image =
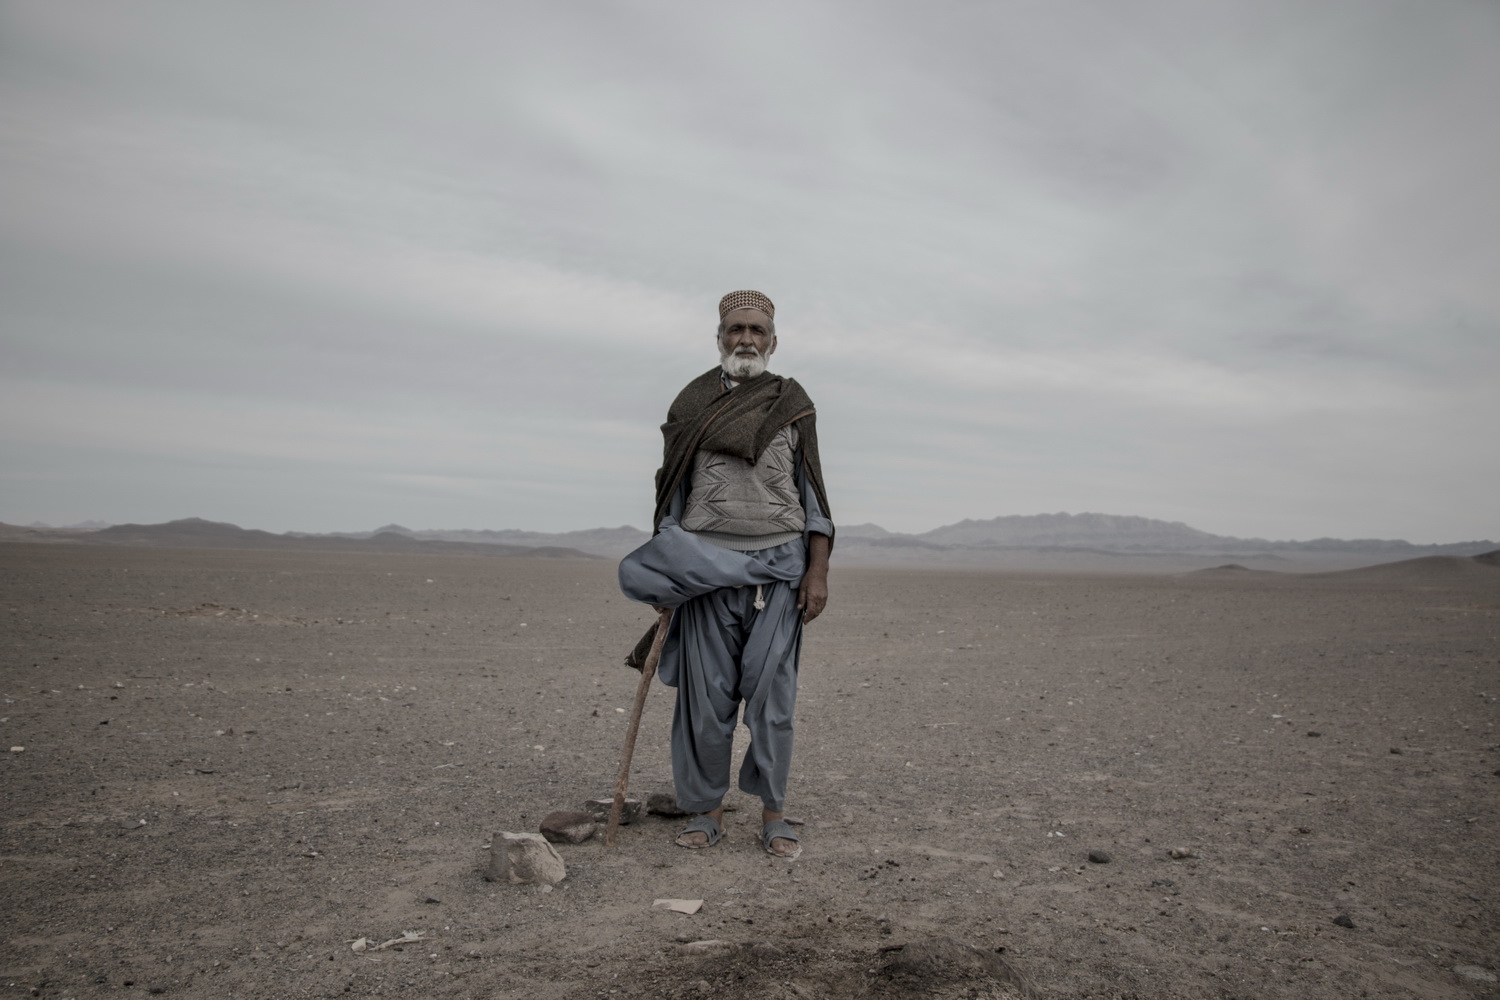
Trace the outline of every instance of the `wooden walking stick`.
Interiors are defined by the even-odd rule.
[[[606,847],[613,847],[616,831],[620,821],[628,784],[629,772],[647,693],[656,671],[673,612],[667,609],[660,612],[659,619],[651,648],[642,669],[624,744],[605,835]]]

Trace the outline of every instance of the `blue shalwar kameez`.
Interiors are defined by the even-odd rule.
[[[751,742],[738,775],[740,790],[761,798],[766,809],[779,812],[784,808],[793,742],[793,719],[802,629],[797,590],[806,568],[808,533],[833,535],[833,524],[824,514],[799,460],[796,476],[805,516],[804,536],[770,548],[745,552],[722,548],[678,526],[689,485],[685,481],[655,537],[623,560],[618,571],[621,590],[632,600],[676,609],[658,667],[663,683],[677,688],[671,744],[678,807],[703,814],[718,809],[729,789],[733,731],[741,702]]]

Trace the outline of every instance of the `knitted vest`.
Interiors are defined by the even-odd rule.
[[[680,526],[724,547],[749,551],[781,544],[801,536],[806,524],[795,474],[795,452],[800,440],[796,426],[781,427],[755,463],[724,453],[699,450],[693,460],[691,487]]]

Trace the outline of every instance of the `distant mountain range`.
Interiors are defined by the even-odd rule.
[[[163,547],[251,550],[281,550],[564,558],[592,559],[600,557],[574,548],[547,545],[516,545],[497,542],[483,543],[423,538],[404,529],[351,534],[273,533],[190,517],[155,525],[121,524],[94,530],[54,529],[33,525],[24,528],[0,524],[0,541],[29,541]]]
[[[1275,541],[1215,535],[1183,524],[1136,516],[1056,513],[966,520],[918,534],[896,533],[870,523],[839,527],[835,551],[836,564],[1076,570],[1168,571],[1203,568],[1229,562],[1254,568],[1295,570],[1342,569],[1426,556],[1475,556],[1495,550],[1498,543],[1486,540],[1419,546],[1401,540],[1321,538],[1309,541]],[[365,532],[277,534],[194,518],[158,524],[97,527],[93,523],[65,528],[0,526],[0,540],[219,548],[617,559],[649,539],[648,532],[627,526],[556,533],[478,529],[414,530],[393,523]]]

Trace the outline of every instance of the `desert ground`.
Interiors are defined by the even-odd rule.
[[[1311,577],[1230,570],[1176,575],[1098,576],[839,568],[835,554],[830,610],[806,632],[790,812],[803,821],[804,857],[788,863],[758,849],[757,803],[735,791],[727,839],[708,851],[672,847],[679,821],[652,816],[622,828],[617,845],[560,846],[569,875],[554,887],[485,880],[494,833],[535,831],[543,814],[610,793],[637,678],[620,661],[653,614],[620,598],[609,561],[0,544],[4,779],[0,997],[732,997],[1500,997],[1500,567],[1452,557]],[[657,683],[648,698],[631,794],[670,789],[667,740],[673,692]],[[703,899],[693,916],[652,907],[656,898]],[[422,941],[358,953],[351,942],[394,940],[410,930]]]

